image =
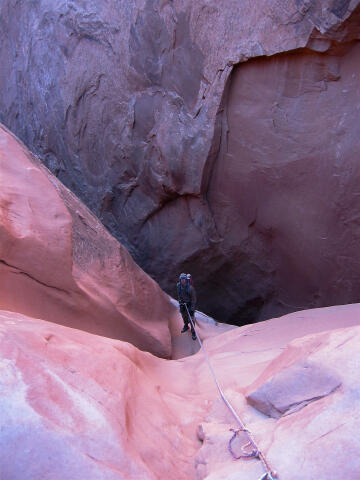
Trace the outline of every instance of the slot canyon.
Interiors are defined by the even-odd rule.
[[[360,113],[360,0],[199,0],[60,0],[4,0],[0,1],[0,480],[161,480],[325,480],[335,474],[345,480],[357,480],[360,475],[357,418],[360,317],[360,190],[359,137]],[[176,288],[180,272],[191,272],[197,297],[193,338],[184,328]]]

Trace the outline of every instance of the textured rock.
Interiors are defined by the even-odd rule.
[[[131,479],[154,480],[160,478],[183,479],[194,478],[194,468],[189,459],[196,453],[198,442],[193,432],[204,407],[194,385],[189,384],[189,375],[183,375],[183,382],[171,383],[171,373],[180,379],[185,366],[173,364],[169,371],[169,364],[124,342],[104,338],[44,321],[32,319],[16,313],[0,311],[0,381],[2,386],[0,396],[0,474],[2,480],[56,480],[65,479],[114,480]],[[192,402],[188,401],[187,394],[191,387],[193,394]]]
[[[228,443],[237,425],[219,397],[211,375],[201,353],[176,361],[159,359],[129,344],[12,312],[0,311],[0,473],[2,480],[58,480],[62,479],[119,480],[126,478],[153,480],[166,477],[172,480],[205,479],[209,480],[232,479],[241,480],[258,479],[264,471],[257,460],[233,461],[228,449]],[[326,480],[332,471],[344,472],[344,478],[354,480],[359,477],[359,450],[357,431],[358,351],[360,328],[355,327],[314,334],[323,330],[356,324],[360,311],[359,305],[303,312],[233,330],[218,336],[210,335],[216,325],[199,319],[208,354],[227,396],[252,432],[271,465],[279,474],[279,479]],[[246,402],[245,392],[265,384],[275,375],[305,361],[324,366],[341,379],[342,387],[296,412],[276,420],[263,415]],[[233,443],[234,452],[239,453],[247,438],[242,433]],[[305,331],[312,335],[296,340]]]
[[[358,478],[360,470],[360,463],[356,453],[360,447],[358,432],[358,417],[352,410],[357,401],[359,385],[357,370],[359,359],[359,343],[360,329],[357,327],[353,329],[348,329],[306,337],[292,342],[287,348],[268,368],[263,375],[263,379],[274,369],[288,367],[284,365],[301,365],[304,361],[315,362],[341,379],[341,387],[301,409],[281,418],[273,425],[272,440],[267,450],[267,456],[270,462],[274,463],[276,458],[276,467],[284,478],[313,478],[326,479],[336,471],[344,478]],[[286,448],[286,455],[281,454]],[[289,382],[290,390],[293,385]],[[268,391],[271,396],[271,387]]]
[[[333,49],[329,55],[312,52],[306,52],[250,61],[234,70],[229,89],[223,121],[223,132],[227,139],[214,167],[209,196],[217,226],[223,237],[222,248],[227,252],[242,251],[238,261],[222,267],[218,274],[220,280],[240,296],[233,303],[266,317],[277,311],[337,303],[349,303],[358,299],[359,282],[354,267],[359,254],[356,246],[359,233],[357,225],[358,195],[357,183],[358,169],[356,152],[359,146],[357,131],[359,110],[352,107],[360,102],[357,85],[360,77],[360,44],[353,44],[344,49]],[[232,279],[230,284],[226,280],[229,275]]]
[[[207,341],[207,349],[226,395],[248,428],[271,468],[277,472],[279,479],[309,480],[314,479],[325,480],[336,473],[342,478],[357,479],[360,474],[359,452],[360,446],[357,431],[358,420],[356,410],[358,386],[359,342],[360,326],[331,331],[321,331],[325,328],[331,329],[343,326],[358,325],[359,305],[346,306],[306,311],[235,330]],[[230,429],[239,428],[232,415],[219,398],[212,402],[208,416],[199,429],[198,434],[203,443],[195,459],[198,479],[215,480],[241,480],[258,479],[264,473],[259,460],[234,460],[229,451],[228,445],[233,433]],[[255,391],[263,393],[263,404],[275,399],[292,404],[292,410],[285,410],[280,418],[275,419],[267,416],[249,404],[246,398]],[[299,385],[294,379],[305,364],[317,366],[313,369],[315,383],[309,382]],[[238,456],[248,439],[241,432],[231,445],[234,452]],[[316,383],[320,375],[329,388],[309,403],[300,401],[320,392]],[[278,398],[280,384],[284,398]],[[299,338],[305,331],[310,335]],[[328,381],[330,377],[336,381]]]
[[[0,125],[0,305],[2,309],[11,310],[101,335],[126,340],[141,348],[166,357],[171,356],[171,343],[169,322],[177,312],[167,295],[134,262],[128,253],[104,228],[88,209],[43,166],[39,160],[32,156],[18,140]]]
[[[93,210],[146,270],[152,274],[168,292],[174,295],[174,279],[181,270],[191,270],[195,276],[201,308],[219,319],[240,323],[300,308],[357,301],[360,287],[355,267],[358,261],[357,192],[357,163],[359,110],[353,106],[358,103],[359,9],[357,0],[267,0],[263,2],[164,0],[119,1],[115,10],[111,2],[33,0],[30,9],[27,1],[2,0],[0,7],[0,119],[40,156],[47,166]]]

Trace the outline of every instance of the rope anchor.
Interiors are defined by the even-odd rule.
[[[237,460],[241,458],[257,458],[259,457],[259,453],[257,449],[254,444],[250,441],[249,440],[246,444],[242,445],[241,450],[242,453],[240,455],[236,455],[234,451],[233,452],[232,444],[235,439],[239,433],[243,431],[247,432],[247,429],[243,429],[241,428],[239,429],[231,429],[229,430],[233,432],[233,434],[228,444],[228,449],[233,458]],[[251,452],[247,452],[245,448],[252,446],[253,448]]]

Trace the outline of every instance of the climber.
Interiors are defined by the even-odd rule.
[[[193,326],[195,322],[194,317],[196,301],[196,295],[194,287],[188,281],[187,274],[183,273],[179,276],[179,281],[177,284],[178,298],[180,310],[184,323],[184,326],[180,333],[186,332],[189,328],[189,322],[190,322],[192,338],[194,340],[196,340],[196,334]],[[190,315],[192,320],[192,324],[189,319],[188,311]]]

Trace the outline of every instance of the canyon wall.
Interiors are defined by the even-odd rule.
[[[358,104],[359,9],[357,0],[267,0],[263,2],[238,1],[142,0],[131,2],[88,1],[4,0],[0,7],[0,121],[12,129],[61,181],[75,192],[128,249],[136,261],[172,296],[177,275],[183,270],[193,272],[199,296],[199,307],[222,320],[239,324],[302,308],[357,301],[360,284],[356,269],[360,256],[356,248],[359,239],[357,210],[359,205],[356,126],[360,119]]]
[[[170,357],[172,352],[169,322],[177,312],[170,299],[149,276],[138,267],[124,247],[117,242],[87,208],[65,187],[8,131],[0,124],[0,309],[16,312],[99,335],[131,342],[139,348],[163,357]]]

